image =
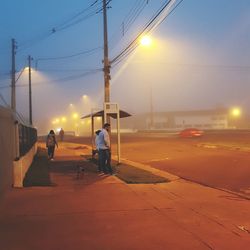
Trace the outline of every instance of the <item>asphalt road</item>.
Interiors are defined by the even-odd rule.
[[[153,167],[176,175],[194,182],[200,183],[208,186],[232,191],[250,195],[250,133],[220,133],[218,134],[207,134],[202,138],[180,138],[172,136],[168,136],[163,134],[148,134],[126,135],[122,135],[122,148],[121,146],[122,157],[133,161],[147,164]],[[78,138],[77,142],[89,144],[90,138]],[[115,137],[113,140],[112,154],[116,154]],[[227,145],[226,147],[220,145]],[[247,147],[249,144],[249,151]]]

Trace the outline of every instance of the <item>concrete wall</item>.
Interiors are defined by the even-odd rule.
[[[2,199],[5,192],[12,187],[23,187],[23,180],[27,171],[29,168],[37,151],[37,144],[35,143],[31,149],[25,155],[20,158],[19,149],[19,140],[18,125],[14,116],[13,115],[11,110],[0,106],[0,203]]]
[[[13,180],[13,162],[16,156],[15,147],[15,120],[10,109],[7,109],[0,106],[0,199],[3,195],[4,191],[12,186]]]
[[[18,161],[14,161],[13,164],[13,186],[16,187],[23,187],[23,181],[25,177],[26,173],[31,165],[33,161],[34,156],[36,155],[37,149],[37,143],[35,143],[35,144],[29,151],[25,156],[21,157]]]

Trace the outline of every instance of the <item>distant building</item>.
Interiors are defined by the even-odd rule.
[[[205,130],[208,129],[228,129],[228,109],[215,109],[213,110],[204,110],[184,111],[162,112],[155,112],[153,115],[149,113],[134,115],[129,119],[125,119],[127,124],[129,128],[143,130],[148,130],[152,129],[157,130],[180,130],[185,128],[189,128],[193,127]],[[126,127],[125,123],[123,127]]]

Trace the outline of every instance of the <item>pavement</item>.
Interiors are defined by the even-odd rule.
[[[250,202],[247,198],[228,192],[211,188],[187,181],[162,171],[151,168],[145,165],[127,161],[126,163],[145,169],[168,178],[171,182],[158,184],[126,184],[115,176],[106,176],[100,175],[94,170],[88,170],[94,168],[88,160],[81,162],[87,169],[81,178],[77,178],[75,171],[60,171],[60,168],[65,169],[68,164],[81,159],[80,155],[87,155],[91,152],[86,146],[62,144],[56,152],[55,162],[51,166],[50,177],[54,185],[45,187],[33,187],[18,189],[13,189],[8,192],[0,209],[0,249],[6,250],[83,249],[144,249],[190,249],[194,250],[213,249],[231,250],[242,249],[250,249]]]

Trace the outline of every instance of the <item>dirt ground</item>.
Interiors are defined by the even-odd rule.
[[[121,157],[137,162],[147,164],[153,167],[179,176],[186,179],[212,187],[229,190],[245,194],[250,196],[250,133],[246,132],[214,133],[206,134],[201,138],[181,138],[166,134],[134,134],[121,136]],[[86,137],[73,138],[74,143],[75,142],[91,145],[91,139]],[[112,137],[112,154],[116,155],[116,138]]]

